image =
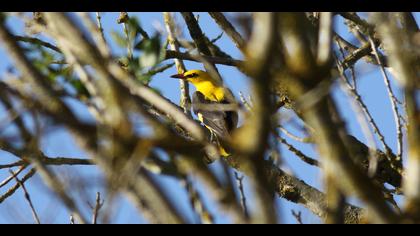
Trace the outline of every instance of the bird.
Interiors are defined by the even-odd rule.
[[[234,129],[236,129],[238,121],[238,115],[236,111],[224,109],[217,109],[217,105],[221,104],[232,104],[231,99],[228,99],[230,92],[223,84],[215,79],[208,73],[204,71],[195,69],[193,70],[189,70],[181,74],[175,74],[170,77],[185,80],[195,86],[196,90],[193,94],[192,99],[192,108],[194,113],[203,124],[210,132],[212,141],[215,141],[219,147],[219,154],[223,157],[227,157],[231,155],[220,143],[220,139],[229,139]],[[212,110],[211,105],[215,105],[213,109]],[[207,107],[202,105],[210,105]]]

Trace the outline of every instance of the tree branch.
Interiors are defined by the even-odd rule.
[[[218,64],[236,67],[240,67],[242,66],[244,62],[240,60],[233,59],[222,57],[217,57],[211,56],[201,55],[205,60],[209,62],[214,64]],[[175,58],[183,60],[186,60],[200,62],[198,59],[189,53],[185,53],[172,50],[166,50],[165,57],[165,59],[170,59]]]
[[[237,31],[234,27],[226,18],[221,12],[209,12],[209,14],[215,21],[219,26],[229,37],[239,50],[243,51],[245,44],[245,42],[241,35]]]

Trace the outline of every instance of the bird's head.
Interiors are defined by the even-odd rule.
[[[192,83],[195,84],[205,81],[213,81],[211,77],[207,72],[200,70],[189,70],[182,74],[177,74],[170,76],[173,78],[182,79]]]

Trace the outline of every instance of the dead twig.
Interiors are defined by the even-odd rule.
[[[396,160],[391,161],[391,165],[392,164],[396,161],[397,162],[402,162],[403,141],[402,126],[400,116],[401,118],[400,112],[399,114],[398,104],[400,104],[393,91],[390,84],[390,81],[387,74],[381,61],[380,62],[379,54],[376,48],[375,43],[372,38],[372,37],[369,36],[369,41],[377,61],[380,66],[381,71],[387,90],[392,107],[397,133],[397,140],[398,146],[397,144],[398,152],[397,150]]]
[[[293,210],[291,210],[291,212],[292,214],[299,224],[303,224],[301,211],[298,211],[297,213]]]
[[[95,207],[93,208],[92,223],[93,224],[97,224],[98,215],[100,210],[102,207],[104,203],[103,199],[101,202],[101,197],[100,192],[97,192],[96,195]]]
[[[10,188],[10,189],[6,191],[6,193],[0,196],[0,204],[9,197],[13,195],[15,192],[20,186],[19,184],[15,184],[15,185]],[[26,175],[24,175],[20,181],[23,183],[25,182],[32,177],[35,173],[36,172],[35,169],[31,169]]]
[[[243,182],[244,176],[239,176],[238,172],[234,171],[235,178],[237,183],[240,195],[241,201],[241,203],[245,217],[248,218],[249,216],[248,208],[247,206],[246,199],[246,195],[245,195]]]
[[[24,184],[16,175],[10,168],[9,170],[10,174],[11,174],[22,189],[24,192],[24,196],[29,205],[33,216],[37,224],[39,224],[41,223],[39,219],[38,215],[35,209],[30,196]]]

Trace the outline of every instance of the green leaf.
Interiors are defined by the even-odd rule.
[[[130,17],[128,21],[127,22],[128,30],[130,39],[134,41],[139,33],[140,33],[140,28],[141,30],[140,24],[138,18],[134,17]]]
[[[149,40],[144,38],[139,41],[140,42],[135,43],[134,48],[135,49],[139,50],[143,50],[144,44],[146,44],[146,40],[147,41]]]
[[[174,66],[175,65],[174,61],[173,63],[171,63],[163,65],[157,66],[151,69],[142,75],[144,75],[153,76],[159,73],[161,73],[170,68]]]
[[[142,28],[138,18],[136,17],[130,17],[127,23],[129,27],[130,32],[130,36],[135,42],[135,39],[139,34],[144,38],[148,39],[149,37],[146,31],[142,30],[144,29]]]
[[[76,79],[72,79],[70,82],[70,83],[75,90],[76,90],[77,94],[83,96],[90,97],[90,95],[88,91],[84,85],[80,80]]]
[[[142,68],[147,67],[151,67],[155,65],[159,62],[159,55],[155,54],[157,53],[152,53],[146,52],[140,57],[139,58],[139,64]]]
[[[160,34],[156,34],[151,38],[149,39],[143,38],[135,47],[143,52],[139,59],[139,63],[142,68],[155,66],[161,59],[162,55],[161,54],[162,49],[161,45]]]
[[[72,77],[73,73],[73,67],[71,66],[66,66],[62,68],[62,75],[67,79]]]
[[[144,38],[137,43],[134,48],[137,49],[149,52],[156,52],[160,50],[161,44],[160,34],[156,34],[151,38]]]
[[[45,50],[41,50],[41,55],[42,59],[45,63],[46,64],[51,64],[55,59],[54,55],[52,53],[48,52]]]
[[[132,72],[135,72],[140,70],[141,69],[139,64],[138,62],[139,58],[138,57],[135,57],[131,58],[127,58],[128,62],[128,70]]]
[[[152,79],[152,77],[147,75],[140,75],[142,74],[136,76],[138,80],[139,81],[145,85],[148,85]]]

